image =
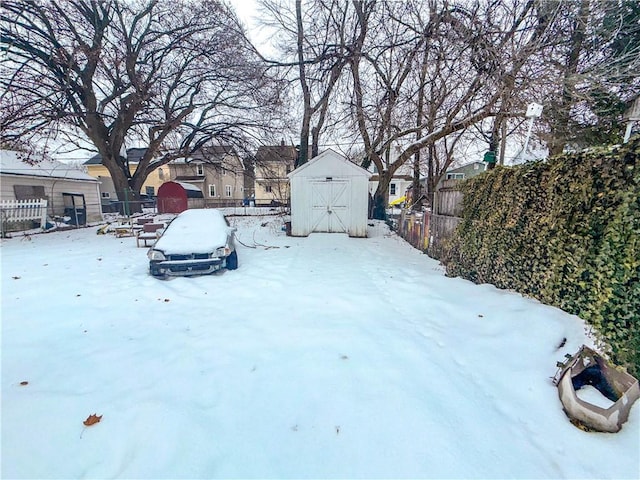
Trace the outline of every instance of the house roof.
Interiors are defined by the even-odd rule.
[[[260,146],[255,154],[256,163],[265,162],[295,162],[298,156],[298,151],[294,146],[282,145],[277,145],[273,146]]]
[[[6,150],[0,150],[0,173],[5,174],[64,179],[97,182],[97,179],[78,169],[71,165],[53,160],[44,159],[35,163],[28,163],[22,160],[26,157],[19,152]]]
[[[171,161],[172,164],[182,164],[201,161],[205,160],[210,161],[222,161],[226,155],[236,155],[235,149],[230,145],[211,145],[200,148],[189,157],[185,158],[179,158]]]
[[[413,177],[409,175],[404,175],[394,174],[391,179],[391,181],[398,180],[412,181]],[[380,175],[376,173],[371,175],[370,180],[371,181],[379,181],[380,179]]]
[[[148,148],[131,148],[127,150],[127,156],[130,164],[137,164],[145,153]],[[96,154],[84,163],[84,165],[102,165],[102,158],[100,154]]]
[[[453,168],[446,170],[446,173],[454,173],[459,172],[463,170],[465,170],[469,167],[477,164],[477,165],[481,166],[483,171],[486,169],[486,163],[479,161],[475,161]]]

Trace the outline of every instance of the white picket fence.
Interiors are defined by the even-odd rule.
[[[4,200],[0,201],[0,218],[3,224],[6,222],[15,222],[33,220],[40,220],[40,224],[41,228],[45,228],[46,224],[47,210],[47,199],[29,200]]]

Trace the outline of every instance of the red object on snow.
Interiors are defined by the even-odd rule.
[[[169,181],[164,183],[158,188],[157,197],[157,205],[158,213],[180,213],[188,209],[187,193],[184,187],[176,182]]]

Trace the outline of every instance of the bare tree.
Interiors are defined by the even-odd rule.
[[[578,148],[621,140],[623,129],[623,115],[628,102],[640,95],[640,4],[634,0],[606,1],[584,0],[565,1],[554,27],[556,41],[546,49],[547,82],[550,92],[546,113],[549,126],[547,138],[551,155],[561,153],[565,147]]]
[[[245,37],[234,14],[225,4],[211,0],[196,1],[133,1],[125,2],[83,0],[50,2],[40,1],[7,0],[2,3],[1,38],[7,53],[2,72],[2,141],[11,142],[28,137],[36,139],[46,134],[75,136],[79,142],[88,140],[98,151],[113,180],[120,199],[137,199],[143,182],[150,172],[173,159],[188,156],[209,143],[229,143],[241,137],[244,130],[267,125],[279,101],[279,89],[266,74]],[[149,147],[132,174],[123,150],[125,146],[135,143]]]
[[[262,0],[263,23],[276,29],[280,32],[277,43],[282,59],[268,61],[271,65],[282,69],[287,77],[294,78],[299,87],[302,99],[299,153],[297,165],[304,164],[319,153],[320,138],[326,125],[335,91],[347,61],[350,41],[349,29],[352,24],[353,11],[349,2],[338,0],[314,0],[304,3],[299,0],[295,1],[295,12],[291,11],[290,4],[279,0]]]
[[[367,160],[375,164],[381,179],[373,199],[376,206],[375,217],[382,218],[388,201],[388,186],[394,172],[415,154],[426,148],[434,161],[435,143],[500,112],[503,102],[515,93],[523,69],[547,38],[549,19],[538,17],[534,2],[450,2],[446,0],[431,0],[427,2],[386,3],[367,10],[360,2],[354,2],[364,34],[353,52],[350,63],[353,78],[354,118],[365,147]],[[400,155],[386,163],[384,153],[392,145],[401,145]],[[435,186],[434,177],[441,174],[441,169],[433,167],[429,184]],[[417,101],[421,95],[429,100]]]

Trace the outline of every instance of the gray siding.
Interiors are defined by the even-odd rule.
[[[43,186],[48,202],[48,215],[55,216],[64,214],[64,205],[62,193],[70,193],[83,194],[85,198],[87,213],[87,222],[93,222],[102,221],[101,203],[98,187],[98,182],[56,178],[51,178],[22,175],[2,174],[0,184],[0,199],[5,200],[16,200],[13,185]]]

